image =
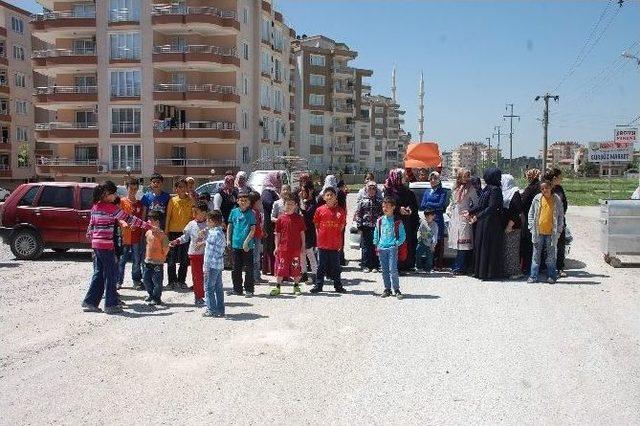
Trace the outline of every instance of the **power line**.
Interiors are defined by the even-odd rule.
[[[509,160],[509,169],[510,173],[513,173],[512,165],[513,159],[513,118],[518,118],[518,122],[520,120],[520,116],[514,114],[514,104],[513,103],[509,104],[506,104],[505,110],[510,107],[511,110],[509,115],[503,115],[503,120],[508,117],[510,120],[509,145],[509,151],[510,155]]]

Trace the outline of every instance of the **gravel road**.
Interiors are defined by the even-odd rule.
[[[614,269],[605,264],[599,251],[597,208],[570,208],[568,220],[575,239],[569,258],[569,276],[555,285],[514,282],[482,282],[466,277],[452,277],[447,274],[400,278],[406,300],[382,299],[373,295],[381,291],[380,275],[358,273],[354,260],[344,274],[349,294],[289,295],[290,287],[278,298],[267,297],[268,286],[259,286],[255,298],[226,297],[228,319],[205,318],[192,305],[192,293],[165,292],[166,309],[152,309],[141,302],[142,293],[128,288],[121,291],[130,307],[120,316],[84,313],[79,307],[91,272],[90,253],[73,252],[61,256],[48,251],[40,262],[16,262],[7,247],[0,244],[0,424],[90,423],[109,424],[193,423],[252,424],[463,424],[640,424],[640,307],[638,268]],[[230,285],[230,273],[224,272],[225,287]],[[349,250],[348,257],[356,260],[358,253]]]

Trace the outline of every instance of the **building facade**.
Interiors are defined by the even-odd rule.
[[[31,32],[29,28],[30,13],[6,2],[0,0],[0,185],[11,187],[33,177],[35,172],[34,163],[35,140],[33,131],[34,127],[34,108],[32,100],[33,90],[33,75],[30,54],[32,47]]]
[[[573,167],[574,161],[576,154],[582,147],[582,145],[574,141],[556,141],[549,146],[547,150],[547,162],[548,166],[560,166]]]
[[[295,58],[295,131],[294,140],[295,152],[300,156],[309,160],[309,170],[323,173],[329,170],[352,172],[358,168],[360,154],[357,148],[356,137],[360,142],[370,137],[366,130],[367,117],[362,115],[363,96],[369,93],[371,88],[363,79],[372,75],[372,71],[349,66],[349,62],[357,57],[357,53],[344,44],[320,35],[308,37],[298,37],[293,43],[293,50]]]
[[[479,142],[465,142],[455,149],[451,151],[451,157],[450,164],[451,176],[455,176],[460,168],[465,168],[471,171],[472,175],[481,176],[484,169],[490,165],[495,165],[500,153],[499,149],[493,148],[489,148],[486,144]]]
[[[138,0],[64,1],[39,0],[46,11],[33,19],[33,35],[48,45],[33,52],[33,71],[46,76],[46,84],[35,88],[35,105],[52,112],[52,121],[35,123],[37,142],[49,144],[50,152],[38,161],[38,173],[45,177],[70,180],[91,180],[130,173],[147,176],[156,171],[170,176],[187,175],[204,178],[232,169],[250,169],[262,160],[289,151],[291,83],[290,76],[292,31],[285,25],[282,14],[274,10],[270,1],[236,0],[205,1],[189,0],[179,2]]]
[[[404,120],[402,116],[405,112],[389,97],[378,95],[374,96],[364,96],[362,103],[362,116],[369,138],[360,140],[359,165],[361,169],[372,170],[386,170],[402,166],[404,156],[408,142],[408,136],[402,127]]]

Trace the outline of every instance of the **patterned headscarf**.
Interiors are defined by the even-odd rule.
[[[282,184],[281,176],[281,172],[277,171],[270,171],[265,177],[263,185],[264,185],[264,189],[270,189],[279,192]]]
[[[320,194],[323,195],[325,190],[330,187],[334,189],[337,194],[338,186],[338,181],[335,175],[328,175],[325,177],[325,181]]]
[[[385,196],[394,196],[398,194],[404,187],[403,180],[403,174],[401,169],[391,169],[385,182]]]
[[[541,173],[540,169],[535,168],[531,168],[533,169],[528,169],[525,173],[526,178],[529,183],[533,183],[538,180],[539,180]]]
[[[301,173],[299,176],[299,188],[302,189],[304,188],[307,182],[311,182],[311,178],[310,174],[306,173]]]
[[[501,177],[501,185],[503,197],[503,207],[508,208],[512,198],[515,193],[519,191],[519,189],[516,185],[515,178],[510,174],[503,174]]]
[[[246,187],[248,178],[247,173],[243,171],[239,171],[236,175],[235,180],[235,186],[240,189]],[[240,181],[242,180],[243,182]]]
[[[223,190],[227,192],[227,193],[231,193],[233,191],[235,178],[233,174],[229,174],[225,175],[224,180]]]

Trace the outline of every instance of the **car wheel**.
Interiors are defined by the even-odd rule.
[[[42,241],[40,237],[36,231],[29,229],[23,229],[16,232],[13,236],[10,246],[12,252],[16,257],[17,259],[24,260],[34,260],[40,257],[44,249]]]
[[[53,251],[60,254],[68,252],[69,249],[67,248],[53,248]]]

